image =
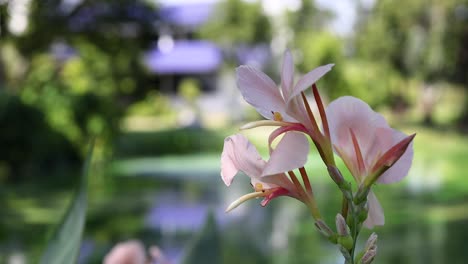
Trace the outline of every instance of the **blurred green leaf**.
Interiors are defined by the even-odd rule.
[[[83,169],[83,174],[77,191],[66,213],[57,227],[48,243],[45,253],[42,255],[40,263],[43,264],[50,264],[75,263],[78,256],[81,243],[82,234],[84,227],[86,217],[87,199],[87,191],[89,168],[92,156],[94,145],[94,143],[91,143]]]
[[[198,235],[194,238],[192,242],[189,246],[186,254],[182,263],[185,264],[212,263],[222,263],[221,253],[222,255],[221,246],[221,241],[219,233],[213,213],[209,213],[207,219],[203,228]]]

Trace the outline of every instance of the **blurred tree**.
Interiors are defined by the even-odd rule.
[[[263,13],[260,1],[250,2],[239,0],[226,0],[220,2],[215,12],[213,12],[213,16],[199,31],[199,38],[213,40],[229,50],[234,47],[244,44],[251,45],[262,43],[270,43],[272,36],[272,28],[268,17]]]
[[[75,149],[84,153],[83,147],[91,135],[99,135],[110,140],[118,130],[119,122],[128,105],[143,98],[154,86],[154,81],[144,68],[141,62],[142,54],[158,36],[154,24],[158,19],[158,14],[153,6],[144,1],[116,0],[78,1],[44,0],[31,0],[22,12],[26,15],[27,26],[23,32],[15,31],[9,20],[16,15],[14,8],[15,0],[0,5],[0,27],[2,46],[0,46],[0,86],[4,81],[4,87],[8,87],[7,92],[18,98],[40,114],[51,129],[73,145]],[[17,148],[13,143],[5,146],[4,152]],[[14,119],[15,112],[10,110],[9,115]],[[0,138],[7,137],[2,130]],[[2,69],[2,64],[10,65]],[[36,136],[30,133],[31,139]],[[5,19],[6,12],[9,16]]]
[[[464,0],[460,0],[458,1],[451,1],[447,11],[447,19],[446,24],[449,25],[444,32],[443,39],[443,43],[445,47],[445,51],[444,55],[447,61],[451,62],[447,67],[447,75],[456,82],[462,84],[466,91],[468,88],[468,10],[468,1]],[[465,98],[464,110],[458,121],[459,125],[465,130],[468,128],[468,97]]]
[[[0,169],[5,174],[0,177],[9,182],[17,182],[26,179],[34,181],[43,181],[42,175],[37,175],[37,171],[47,171],[47,176],[68,178],[70,171],[78,170],[79,155],[67,139],[61,134],[47,123],[43,114],[34,107],[26,105],[20,101],[18,97],[10,95],[2,91],[0,94],[0,125],[2,128],[0,140],[0,147],[2,150],[0,153]],[[66,180],[62,182],[70,182]]]
[[[366,9],[361,5],[356,37],[356,52],[359,57],[369,61],[388,65],[406,78],[414,78],[422,80],[422,94],[419,98],[424,105],[430,104],[424,114],[424,123],[429,125],[433,124],[432,115],[436,99],[427,94],[433,95],[434,84],[440,81],[455,81],[455,76],[460,76],[464,74],[454,74],[454,69],[458,56],[463,54],[467,49],[466,45],[462,45],[464,30],[466,33],[466,20],[459,19],[458,24],[453,20],[456,7],[465,6],[458,1],[451,0],[437,1],[412,0],[402,2],[389,0],[376,1],[372,9]],[[395,93],[393,95],[402,99],[406,98],[405,92],[401,94]],[[466,64],[464,69],[460,71],[466,73]]]
[[[321,65],[325,65],[333,62],[335,65],[332,71],[327,74],[327,78],[320,79],[319,85],[323,85],[327,89],[324,89],[331,98],[336,98],[339,96],[349,92],[348,86],[345,82],[344,76],[345,62],[343,42],[340,38],[326,31],[318,32],[311,32],[305,31],[296,35],[296,45],[301,55],[297,67],[300,72],[305,73]]]
[[[310,33],[322,31],[326,25],[330,22],[334,15],[329,11],[323,10],[319,10],[315,5],[315,1],[311,0],[301,0],[301,7],[296,11],[292,11],[287,13],[288,26],[293,30],[295,34]]]
[[[309,0],[301,0],[301,8],[296,11],[291,11],[287,13],[287,23],[293,34],[291,47],[297,47],[297,68],[299,72],[306,73],[319,66],[331,63],[335,64],[333,71],[327,74],[327,78],[322,79],[319,84],[325,86],[327,93],[330,97],[335,98],[342,94],[346,88],[344,81],[343,63],[344,63],[344,43],[342,39],[326,30],[325,27],[332,19],[333,15],[330,11],[317,9],[313,1]]]

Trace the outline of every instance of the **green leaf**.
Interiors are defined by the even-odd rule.
[[[203,228],[199,233],[193,240],[191,244],[188,248],[187,252],[182,263],[185,264],[214,263],[222,263],[222,255],[221,241],[218,229],[216,223],[215,219],[212,213],[209,213],[207,219]]]
[[[75,263],[79,253],[86,216],[87,200],[87,191],[89,168],[94,147],[94,143],[92,142],[83,168],[83,172],[78,189],[73,199],[60,223],[55,230],[40,261],[41,264],[52,264]]]

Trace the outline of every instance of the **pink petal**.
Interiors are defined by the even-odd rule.
[[[261,157],[253,145],[241,134],[236,134],[225,139],[223,151],[221,155],[221,177],[227,186],[231,184],[234,177],[239,170],[243,172],[250,177],[260,177],[263,168],[266,162]]]
[[[281,81],[281,86],[284,98],[288,98],[290,93],[292,92],[291,90],[293,86],[294,72],[294,65],[293,60],[291,54],[289,50],[286,50],[285,54],[284,55],[282,68]]]
[[[286,109],[287,114],[292,117],[300,123],[303,124],[309,128],[310,128],[310,121],[306,110],[303,102],[302,97],[298,96],[294,98],[292,98],[287,102]]]
[[[134,264],[144,264],[146,261],[146,255],[145,250],[143,244],[139,241],[133,240],[128,241],[119,243],[113,247],[111,251],[105,256],[103,263],[106,264],[119,264],[123,263]]]
[[[377,182],[385,184],[397,182],[403,179],[408,173],[412,163],[414,153],[413,146],[413,142],[411,142],[405,152],[396,163],[383,174],[378,178]],[[392,134],[393,143],[395,144],[404,139],[407,135],[397,130],[393,130],[393,136]]]
[[[285,102],[277,86],[267,75],[251,66],[244,65],[236,68],[237,84],[241,93],[246,101],[250,104],[255,107],[258,112],[267,119],[273,119],[273,112],[278,112],[282,115],[284,120],[287,120],[291,118],[285,113]]]
[[[345,96],[337,99],[330,103],[326,110],[326,113],[329,125],[332,142],[337,149],[339,149],[340,154],[345,155],[342,159],[347,159],[353,163],[357,162],[354,157],[354,149],[349,131],[352,130],[355,135],[367,167],[370,167],[371,163],[375,161],[377,154],[386,150],[388,146],[384,143],[387,136],[385,129],[389,127],[383,116],[373,111],[366,103],[359,99],[349,96]]]
[[[260,179],[262,184],[265,189],[269,189],[277,187],[281,187],[288,190],[290,193],[290,195],[299,199],[300,195],[296,192],[296,188],[290,179],[283,173],[279,173],[279,174],[264,176],[260,178],[258,179]],[[254,186],[255,185],[252,181],[252,185]]]
[[[334,65],[335,64],[326,64],[328,65],[321,66],[316,68],[302,77],[297,83],[294,87],[292,92],[289,97],[285,97],[286,101],[288,101],[297,96],[303,91],[310,87],[329,71],[331,70]]]
[[[385,221],[383,209],[382,208],[374,193],[370,191],[367,198],[368,198],[368,216],[363,225],[370,229],[374,227],[376,225],[380,225],[378,226],[384,225]]]
[[[283,137],[271,154],[269,160],[263,170],[262,176],[272,175],[292,170],[298,168],[303,167],[307,160],[307,156],[309,149],[309,143],[307,139],[304,134],[297,132],[287,132]]]

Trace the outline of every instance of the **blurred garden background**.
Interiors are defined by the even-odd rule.
[[[300,75],[320,65],[335,63],[335,67],[317,84],[327,103],[343,94],[359,97],[384,114],[391,124],[408,134],[416,132],[414,163],[408,177],[400,183],[387,186],[376,186],[376,192],[385,210],[386,225],[375,229],[379,235],[379,252],[375,263],[466,263],[468,259],[466,241],[468,234],[468,0],[462,0],[342,0],[338,1],[312,0],[160,0],[0,0],[0,264],[36,263],[42,254],[53,227],[57,225],[71,200],[79,179],[90,140],[96,140],[89,180],[89,201],[85,228],[78,263],[100,263],[112,246],[121,241],[138,238],[146,247],[157,245],[170,263],[189,263],[194,251],[210,263],[343,263],[340,254],[315,229],[306,207],[291,199],[276,199],[264,209],[255,201],[249,201],[227,215],[223,211],[229,203],[251,189],[248,177],[238,177],[230,188],[225,187],[219,176],[220,155],[225,137],[237,132],[240,125],[260,118],[253,108],[244,103],[235,83],[235,67],[241,64],[255,65],[278,81],[283,51],[290,48]],[[308,169],[321,209],[331,223],[342,198],[330,179],[317,153],[310,153]],[[268,128],[243,131],[266,156]],[[206,239],[202,247],[197,246],[200,239]]]

